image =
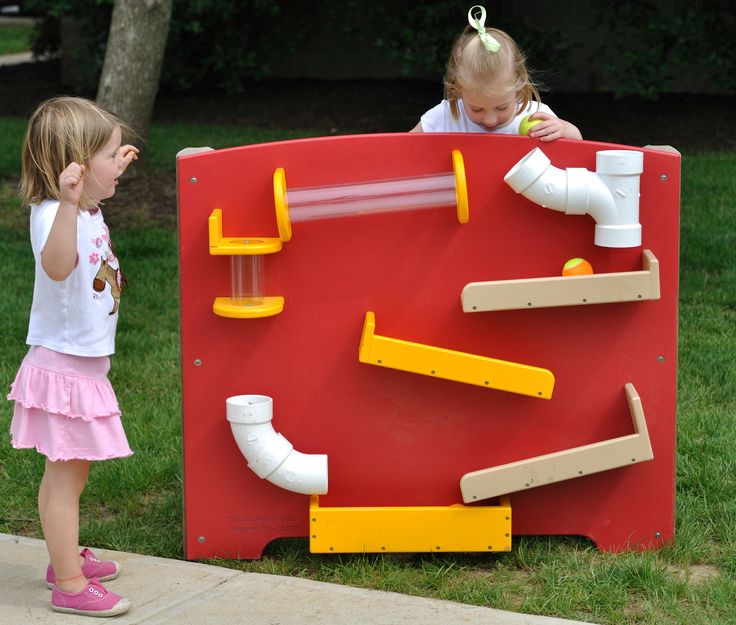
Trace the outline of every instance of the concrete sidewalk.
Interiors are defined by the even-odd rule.
[[[126,614],[113,618],[115,625],[397,625],[404,624],[447,625],[581,625],[577,621],[521,614],[449,602],[286,577],[242,572],[210,565],[118,552],[95,550],[98,555],[117,560],[123,567],[121,577],[106,584],[110,590],[131,599],[134,607]],[[0,625],[63,625],[90,624],[103,620],[52,612],[49,607],[50,593],[43,581],[48,558],[44,541],[0,533]]]
[[[12,54],[0,55],[0,66],[11,65],[15,65],[24,63],[28,63],[33,61],[33,57],[31,51],[27,52],[23,52]]]

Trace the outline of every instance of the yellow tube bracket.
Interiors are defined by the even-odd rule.
[[[310,499],[310,552],[315,553],[460,552],[502,552],[511,550],[511,507],[508,497],[500,498],[500,504],[493,506],[466,506],[459,504],[447,506],[387,507],[319,507],[319,496],[313,495]]]
[[[456,205],[457,211],[458,221],[462,224],[468,223],[469,219],[469,208],[467,186],[463,155],[459,150],[453,150],[452,154],[453,170],[455,178]]]
[[[363,363],[405,371],[539,398],[551,399],[555,380],[551,371],[540,368],[403,340],[375,335],[375,314],[367,310],[365,317],[359,351],[359,361]]]
[[[281,240],[285,242],[291,241],[292,233],[287,196],[285,173],[283,168],[279,167],[274,171],[273,180],[274,202],[278,229]]]
[[[273,237],[223,237],[223,225],[222,210],[217,208],[212,211],[208,219],[208,229],[209,251],[210,255],[219,256],[227,255],[233,257],[231,263],[231,272],[233,266],[241,268],[246,261],[241,257],[250,256],[251,268],[259,267],[256,256],[275,253],[282,250],[282,239]],[[220,317],[243,319],[268,317],[276,315],[283,311],[284,300],[283,296],[243,297],[234,294],[230,297],[217,297],[213,303],[213,312]]]
[[[282,242],[280,238],[270,237],[223,237],[223,222],[221,209],[217,208],[212,211],[208,219],[209,249],[210,255],[249,255],[268,254],[278,252],[282,249]]]

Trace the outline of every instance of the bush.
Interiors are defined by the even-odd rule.
[[[230,92],[240,92],[247,80],[269,76],[271,60],[294,54],[307,39],[336,30],[349,34],[355,45],[371,48],[378,57],[397,62],[406,76],[441,77],[452,41],[465,24],[465,12],[471,4],[461,5],[455,0],[419,1],[371,0],[288,0],[175,0],[161,79],[162,86],[179,90],[214,86]],[[570,51],[586,42],[572,40],[565,33],[534,17],[534,10],[521,12],[513,2],[489,7],[488,23],[510,32],[528,55],[529,66],[551,82],[562,73],[591,72],[591,64],[603,76],[605,88],[619,95],[636,95],[653,98],[660,92],[686,90],[703,77],[731,92],[736,86],[736,50],[731,41],[736,28],[736,4],[730,0],[593,0],[591,7],[595,20],[586,37],[597,45],[599,53],[583,61],[588,67],[571,67]],[[29,0],[30,6],[44,17],[36,33],[35,52],[47,52],[59,49],[59,22],[62,16],[73,16],[78,32],[78,43],[72,56],[74,88],[83,92],[94,92],[101,69],[113,0]],[[522,21],[512,16],[529,13]]]
[[[298,25],[289,27],[285,24],[287,0],[175,0],[161,78],[161,86],[180,90],[212,84],[233,93],[242,89],[244,79],[262,77],[268,73],[270,59],[276,54],[291,54],[304,35],[304,24],[314,17],[307,2],[288,2],[288,23]],[[74,48],[67,51],[73,64],[72,85],[80,93],[95,93],[104,58],[105,47],[114,0],[30,0],[31,7],[43,18],[37,26],[33,51],[37,54],[59,51],[61,45],[60,34],[62,17],[69,18],[73,25]]]
[[[630,0],[595,0],[594,6],[597,17],[596,26],[608,34],[600,48],[600,58],[605,59],[603,70],[608,82],[607,86],[619,96],[636,95],[651,98],[664,91],[679,90],[697,76],[704,77],[727,91],[732,92],[736,86],[736,49],[733,45],[733,34],[736,30],[736,4],[731,0]]]

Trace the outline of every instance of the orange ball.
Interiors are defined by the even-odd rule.
[[[567,261],[563,267],[562,274],[564,276],[589,275],[594,273],[592,266],[589,262],[582,258],[574,258]]]

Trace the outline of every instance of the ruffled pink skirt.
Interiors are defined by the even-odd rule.
[[[31,346],[15,378],[8,399],[15,402],[13,417],[10,428],[13,448],[34,448],[52,461],[80,459],[93,461],[125,457],[132,455],[120,418],[120,411],[114,391],[107,377],[110,366],[109,357],[86,357],[64,354],[39,346]]]

